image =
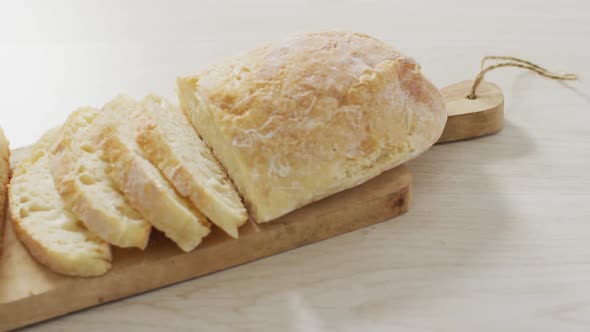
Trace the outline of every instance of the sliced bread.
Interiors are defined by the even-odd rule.
[[[109,244],[104,241],[86,229],[81,221],[76,218],[67,208],[56,188],[49,169],[49,150],[59,136],[59,130],[54,129],[43,136],[33,147],[30,155],[21,162],[14,171],[9,191],[9,209],[14,229],[17,236],[36,260],[54,271],[65,275],[86,277],[102,275],[110,269],[112,257]]]
[[[238,227],[244,224],[248,218],[248,214],[237,192],[221,167],[212,154],[210,150],[198,136],[192,126],[184,116],[180,110],[158,96],[151,95],[142,100],[142,108],[132,114],[132,118],[137,128],[137,135],[136,140],[145,155],[165,176],[182,196],[186,197],[216,225],[234,238],[238,238]]]
[[[3,231],[4,227],[5,217],[7,186],[9,178],[9,160],[10,156],[9,143],[0,127],[0,254],[2,249]]]
[[[93,130],[92,125],[99,114],[98,110],[90,108],[82,108],[72,113],[63,126],[61,132],[61,137],[53,149],[50,161],[50,169],[58,191],[68,207],[84,224],[87,228],[109,243],[121,247],[136,247],[144,250],[148,242],[151,226],[125,199],[106,172],[107,163],[101,159],[100,152],[95,143],[97,136]]]
[[[110,163],[108,173],[118,187],[128,200],[154,227],[163,232],[184,251],[192,251],[210,231],[210,225],[205,216],[185,199],[178,194],[162,175],[143,155],[135,140],[135,129],[130,120],[130,114],[140,108],[140,104],[128,96],[119,96],[105,106],[96,125],[101,127],[101,146],[104,160]]]

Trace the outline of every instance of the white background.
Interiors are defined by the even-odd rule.
[[[590,90],[590,6],[588,1],[467,1],[66,1],[0,1],[0,122],[15,147],[32,143],[43,131],[61,123],[69,112],[82,105],[100,106],[121,91],[138,98],[152,91],[173,98],[175,76],[188,74],[225,57],[296,32],[338,28],[366,32],[392,44],[421,62],[424,73],[440,87],[476,76],[482,55],[513,55],[528,59],[555,70],[576,72],[583,80],[563,85],[517,69],[501,69],[486,76],[505,92],[506,126],[500,134],[473,141],[436,146],[410,164],[415,180],[413,205],[409,213],[390,222],[182,284],[73,315],[36,327],[40,330],[119,330],[362,331],[589,331],[590,321]]]
[[[0,9],[0,123],[15,146],[30,144],[44,131],[61,123],[72,110],[83,105],[100,106],[118,93],[126,93],[138,98],[152,91],[174,98],[175,76],[190,73],[230,55],[298,32],[337,28],[365,32],[391,43],[421,62],[425,73],[439,86],[470,78],[476,74],[479,59],[485,54],[511,54],[528,58],[553,68],[579,71],[588,68],[573,65],[587,62],[590,54],[587,44],[590,33],[589,14],[584,1],[527,1],[488,2],[470,1],[271,1],[73,1],[54,0],[50,1],[1,1]],[[493,77],[512,77],[515,71],[508,70]],[[555,87],[552,82],[531,83]],[[510,86],[504,86],[510,98]]]

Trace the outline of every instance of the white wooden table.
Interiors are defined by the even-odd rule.
[[[590,86],[584,79],[590,76],[590,4],[585,1],[451,1],[287,1],[258,0],[254,1],[52,1],[2,1],[0,14],[0,122],[16,147],[32,143],[43,131],[62,122],[70,111],[81,105],[100,105],[121,91],[139,97],[153,91],[173,98],[175,78],[242,50],[301,31],[337,28],[366,32],[389,42],[419,60],[425,73],[440,87],[475,76],[482,55],[514,55],[529,59],[558,71],[574,71],[583,81],[565,85],[514,69],[502,69],[487,76],[505,90],[506,128],[498,135],[472,141],[436,146],[409,165],[415,176],[415,194],[411,212],[396,220],[250,264],[115,303],[78,313],[34,327],[39,330],[132,331],[191,330],[295,331],[590,331]]]

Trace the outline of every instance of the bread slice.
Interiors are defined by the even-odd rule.
[[[102,140],[100,145],[103,151],[103,159],[111,163],[108,173],[118,187],[124,194],[130,203],[156,228],[162,231],[182,249],[187,252],[195,248],[210,231],[210,225],[205,216],[177,193],[162,175],[142,154],[134,138],[135,129],[130,121],[130,114],[140,108],[140,104],[127,96],[119,96],[105,106],[97,125],[101,127]]]
[[[2,250],[3,230],[4,229],[6,202],[7,186],[9,178],[9,161],[10,155],[9,144],[1,128],[0,129],[0,254]]]
[[[151,226],[125,199],[123,195],[116,187],[106,172],[107,163],[102,160],[100,156],[101,152],[95,143],[97,136],[92,129],[92,125],[99,114],[98,110],[90,108],[82,108],[72,113],[63,126],[61,137],[52,151],[52,155],[50,159],[50,170],[59,193],[69,209],[81,220],[87,228],[109,243],[121,247],[136,247],[144,250],[148,242]]]
[[[87,230],[82,223],[67,209],[56,188],[49,169],[49,150],[59,135],[59,130],[55,129],[45,134],[33,147],[31,154],[20,163],[14,171],[9,190],[9,210],[16,235],[22,242],[34,258],[54,271],[65,275],[86,277],[102,275],[110,269],[112,257],[109,245],[97,236]]]
[[[142,100],[142,108],[131,115],[137,128],[137,135],[136,140],[145,155],[165,176],[182,196],[186,197],[216,225],[234,238],[238,238],[238,227],[244,224],[248,218],[248,214],[238,194],[222,168],[215,159],[210,150],[199,137],[189,122],[179,110],[158,96],[151,95]]]

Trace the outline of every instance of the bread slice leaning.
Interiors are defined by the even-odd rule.
[[[106,172],[107,163],[101,159],[101,152],[97,147],[96,140],[98,136],[92,126],[100,112],[92,108],[82,108],[72,113],[61,129],[61,137],[53,149],[50,161],[50,169],[58,191],[68,207],[84,224],[91,231],[99,236],[104,240],[119,247],[133,247],[144,249],[148,243],[151,226],[125,199]]]
[[[96,124],[101,127],[101,147],[103,151],[103,159],[110,163],[109,174],[114,182],[123,193],[131,204],[156,228],[162,231],[184,251],[189,251],[195,248],[210,231],[210,225],[205,216],[177,193],[161,174],[142,154],[135,140],[135,129],[130,120],[130,114],[140,108],[140,104],[127,96],[119,96],[103,107],[102,113]]]
[[[9,143],[0,127],[0,254],[2,251],[3,231],[4,227],[6,208],[7,187],[9,178],[9,162],[10,156]]]
[[[165,176],[182,196],[186,197],[216,225],[234,238],[238,238],[238,228],[246,222],[248,218],[247,212],[237,192],[210,150],[199,137],[181,111],[158,96],[151,95],[142,100],[142,108],[131,115],[137,127],[137,142],[146,156]]]
[[[14,171],[9,190],[9,209],[15,232],[17,236],[36,260],[54,271],[65,275],[86,277],[102,275],[110,269],[112,257],[109,245],[97,236],[87,230],[82,223],[67,209],[56,188],[49,169],[49,150],[59,135],[59,130],[54,129],[45,134],[33,147],[30,155],[21,162]]]

